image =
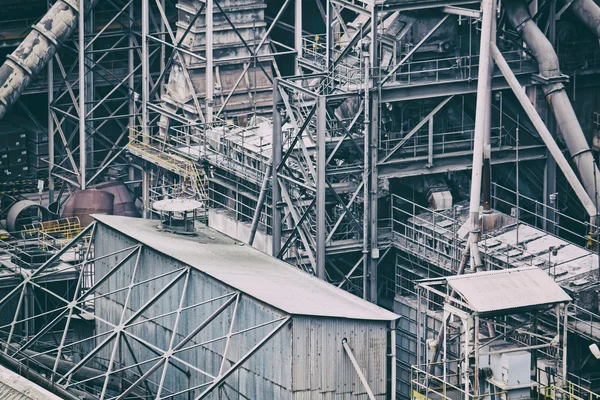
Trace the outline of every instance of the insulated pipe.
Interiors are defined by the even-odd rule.
[[[487,115],[490,111],[487,106],[488,92],[491,92],[490,67],[491,63],[489,42],[490,43],[493,24],[494,12],[494,0],[483,0],[481,4],[482,18],[482,26],[481,31],[477,89],[477,97],[473,153],[473,163],[471,183],[470,202],[470,210],[469,214],[470,222],[470,238],[469,242],[473,245],[473,251],[471,255],[474,264],[479,262],[480,258],[478,254],[478,250],[477,245],[479,233],[479,214],[482,184],[483,160],[484,146],[486,134],[485,132]],[[474,269],[479,265],[470,265]]]
[[[546,99],[551,107],[572,159],[577,168],[581,182],[587,193],[592,200],[595,207],[599,202],[598,190],[600,192],[600,173],[581,127],[562,83],[549,83],[542,86]],[[550,42],[532,20],[528,9],[524,1],[516,0],[509,0],[504,3],[507,16],[512,26],[522,35],[523,39],[534,55],[538,62],[541,76],[548,79],[561,77],[558,58]]]
[[[520,85],[517,79],[495,44],[491,43],[492,55],[498,66],[514,93],[526,113],[554,158],[557,164],[574,190],[589,216],[593,219],[597,214],[597,210],[594,203],[577,177],[555,141],[527,96],[524,89]]]
[[[568,10],[582,22],[600,39],[600,7],[592,0],[574,0],[568,8]],[[566,5],[569,1],[562,0],[560,1]]]
[[[31,31],[12,54],[8,55],[6,61],[0,68],[0,120],[19,98],[29,84],[43,69],[66,40],[70,38],[78,24],[79,4],[78,0],[58,0],[32,29]],[[96,4],[98,0],[89,0],[89,10]]]

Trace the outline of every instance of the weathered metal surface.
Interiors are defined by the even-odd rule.
[[[397,315],[335,287],[282,261],[278,260],[248,246],[219,243],[216,239],[209,245],[199,244],[194,237],[185,237],[166,234],[157,230],[155,221],[100,215],[94,217],[102,223],[162,253],[191,266],[208,275],[265,303],[290,314],[369,320],[391,321],[398,319]]]
[[[571,301],[571,297],[567,295],[564,291],[548,274],[537,267],[533,266],[472,274],[447,277],[446,281],[451,288],[461,295],[474,311],[481,313],[520,309],[524,308],[556,304]]]
[[[113,214],[132,217],[139,217],[140,215],[135,206],[135,202],[131,194],[123,182],[116,180],[105,182],[95,185],[93,188],[105,191],[112,194],[114,197],[113,210]]]
[[[275,327],[274,321],[279,321],[288,315],[283,308],[290,308],[288,302],[299,303],[295,310],[305,314],[315,310],[316,315],[293,315],[292,323],[278,332],[238,370],[225,380],[225,384],[207,398],[218,398],[220,389],[229,396],[256,399],[350,399],[363,396],[366,391],[342,346],[342,340],[346,339],[377,398],[385,399],[388,364],[387,350],[390,318],[395,319],[395,314],[373,308],[380,320],[373,320],[373,313],[364,320],[338,317],[342,315],[363,315],[370,311],[365,309],[352,310],[363,301],[351,296],[347,298],[341,290],[328,291],[329,286],[279,261],[272,265],[272,258],[255,251],[209,229],[199,232],[195,238],[156,231],[157,221],[152,221],[111,216],[97,216],[98,222],[94,240],[96,257],[143,243],[137,263],[134,256],[99,287],[95,302],[97,334],[109,334],[124,316],[128,318],[161,291],[177,274],[189,268],[190,274],[186,292],[183,278],[146,310],[138,320],[125,328],[127,334],[141,339],[162,352],[169,348],[178,306],[186,309],[181,314],[174,343],[179,343],[192,332],[229,298],[237,293],[239,300],[227,308],[186,344],[184,350],[176,353],[180,360],[169,366],[165,377],[164,386],[172,392],[182,391],[212,381],[196,369],[216,377],[240,359]],[[138,363],[149,359],[146,371],[158,355],[138,340],[130,339],[129,344]],[[127,255],[123,252],[95,262],[96,280],[105,275]],[[118,365],[136,364],[130,351],[123,350],[119,354]],[[313,306],[317,300],[332,308],[333,318],[322,317],[322,308]],[[114,348],[111,342],[97,354],[99,358],[109,359]],[[138,284],[127,301],[127,290],[117,290],[128,286],[131,282]],[[271,291],[281,296],[287,291],[287,300],[263,293]],[[154,382],[160,381],[160,372],[148,378]],[[228,332],[238,332],[226,345]],[[226,347],[227,361],[221,366]],[[128,309],[123,314],[123,305],[128,301]],[[193,395],[199,395],[203,390],[197,389]]]
[[[40,387],[34,383],[5,368],[0,366],[0,399],[5,400],[59,400],[61,398]]]
[[[93,220],[90,214],[112,214],[114,209],[114,197],[112,194],[102,190],[92,189],[78,191],[68,199],[64,206],[62,216],[63,218],[74,217],[78,217],[82,226],[88,226]]]
[[[359,321],[325,318],[303,317],[294,317],[293,329],[294,333],[292,370],[293,376],[293,400],[366,398],[366,392],[350,360],[343,350],[342,340],[346,338],[371,388],[377,398],[386,399],[387,360],[386,353],[388,326],[387,322]]]

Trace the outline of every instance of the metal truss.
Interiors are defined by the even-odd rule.
[[[153,398],[168,399],[205,398],[214,391],[236,391],[226,380],[238,370],[278,332],[290,322],[290,315],[254,324],[241,317],[240,302],[244,295],[236,290],[215,297],[194,295],[190,290],[191,282],[201,278],[198,271],[188,266],[174,267],[170,270],[150,271],[141,261],[145,247],[137,244],[115,249],[109,254],[95,255],[93,246],[96,224],[86,228],[71,242],[40,267],[29,272],[21,270],[22,280],[0,300],[0,308],[10,322],[0,327],[2,352],[11,362],[24,364],[47,378],[47,386],[57,386],[74,396],[97,399]],[[77,263],[71,265],[58,261],[66,255],[73,255]],[[158,327],[166,334],[162,338],[149,334]],[[203,310],[204,318],[193,318],[197,310]],[[211,357],[212,362],[193,362],[203,357]],[[51,285],[58,279],[63,281],[63,286]],[[99,262],[105,263],[99,270]]]
[[[65,44],[62,50],[48,66],[48,100],[50,105],[48,122],[49,142],[50,195],[52,200],[54,193],[55,179],[74,188],[84,189],[98,180],[109,166],[127,166],[123,145],[127,144],[128,126],[134,124],[140,108],[135,106],[136,93],[140,92],[142,71],[145,65],[153,63],[161,51],[160,46],[153,45],[149,54],[143,54],[140,34],[140,2],[135,0],[100,2],[92,9],[88,8],[80,13],[78,37]],[[156,31],[161,28],[155,24]],[[60,83],[56,84],[57,75]]]
[[[379,210],[379,199],[387,196],[384,185],[390,179],[469,169],[473,146],[473,127],[468,122],[474,117],[465,105],[470,101],[479,62],[476,54],[471,54],[475,27],[481,16],[479,10],[459,7],[473,2],[421,2],[402,6],[380,2],[331,0],[326,2],[324,35],[304,36],[299,54],[297,75],[278,79],[274,88],[272,178],[273,254],[372,301],[377,301],[380,254],[389,247],[390,238],[388,210]],[[500,116],[500,127],[492,128],[491,150],[497,157],[495,163],[512,162],[515,157],[505,157],[515,146],[513,121],[506,117],[505,126]],[[457,35],[459,42],[451,58],[437,55],[441,31],[464,26],[464,33]],[[512,68],[525,81],[535,69],[530,59],[520,51],[507,51],[505,56],[511,60]],[[544,145],[534,138],[519,155],[528,160],[536,160],[545,158]],[[417,18],[409,12],[432,8],[427,14],[429,28],[407,39]],[[463,117],[459,128],[443,125],[450,108]],[[396,129],[387,126],[385,120],[401,118]],[[398,118],[394,110],[406,108],[412,111]],[[498,115],[504,115],[500,104]]]

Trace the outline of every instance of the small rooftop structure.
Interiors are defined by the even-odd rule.
[[[545,272],[537,267],[533,266],[463,275],[454,276],[445,278],[448,286],[457,292],[470,307],[474,311],[480,314],[528,309],[563,303],[571,301],[571,297]]]

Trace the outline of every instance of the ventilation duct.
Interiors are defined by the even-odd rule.
[[[588,194],[595,204],[600,204],[597,193],[600,189],[600,172],[595,163],[594,158],[567,94],[562,83],[555,81],[562,77],[559,66],[558,57],[551,43],[533,21],[525,2],[512,0],[504,3],[507,16],[513,27],[518,31],[538,62],[540,75],[547,80],[547,84],[542,85],[542,89],[551,108],[570,154],[573,162],[576,166],[583,186]]]
[[[19,98],[30,83],[46,66],[63,43],[70,38],[77,26],[79,13],[79,0],[58,0],[32,29],[31,31],[12,54],[8,55],[6,61],[0,68],[0,120]],[[91,0],[89,6],[91,10],[98,0]]]

